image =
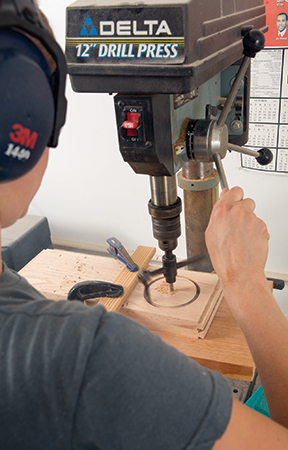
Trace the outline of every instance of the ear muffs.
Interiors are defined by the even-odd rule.
[[[36,44],[22,33],[9,29],[0,29],[0,182],[7,182],[18,178],[29,172],[37,163],[41,157],[49,141],[53,127],[55,112],[54,100],[50,84],[50,69],[45,57]]]

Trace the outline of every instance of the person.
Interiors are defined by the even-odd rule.
[[[279,38],[283,38],[286,33],[287,28],[287,24],[288,18],[287,14],[283,12],[282,12],[278,14],[276,18],[276,24],[278,31],[278,36]]]
[[[212,262],[221,282],[226,299],[245,336],[253,354],[262,382],[273,421],[250,409],[232,397],[231,388],[223,376],[199,365],[168,345],[148,330],[118,313],[107,313],[102,306],[87,307],[80,302],[54,301],[47,299],[15,272],[11,270],[0,260],[0,448],[12,450],[81,449],[120,450],[234,449],[282,449],[288,447],[288,401],[286,391],[288,325],[274,299],[264,273],[269,236],[266,226],[254,213],[255,205],[253,200],[244,198],[242,188],[237,187],[224,191],[214,207],[206,234],[206,239]],[[50,151],[47,145],[32,168],[18,176],[0,183],[0,228],[8,227],[25,214],[32,199],[39,188],[47,166]],[[20,141],[25,135],[31,145],[32,136],[22,127],[8,134]],[[6,155],[12,163],[7,172],[17,163],[18,150],[12,155]],[[7,61],[0,60],[0,77],[2,67]],[[18,105],[13,103],[11,109],[11,115]],[[28,36],[20,34],[19,39],[26,40]],[[41,91],[38,100],[43,105]],[[23,91],[30,86],[22,85]],[[7,53],[14,56],[17,51]]]

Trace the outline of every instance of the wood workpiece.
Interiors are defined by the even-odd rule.
[[[174,292],[169,292],[169,286],[161,276],[155,288],[152,282],[150,289],[150,294],[153,305],[148,303],[143,296],[143,292],[144,288],[140,284],[139,289],[135,289],[129,297],[121,312],[127,316],[137,321],[155,332],[167,332],[180,336],[185,336],[189,338],[204,338],[207,333],[223,297],[219,284],[218,277],[214,274],[206,274],[185,270],[178,270],[176,283]],[[195,297],[194,301],[188,302]]]
[[[44,250],[21,270],[20,274],[26,278],[31,284],[48,298],[55,300],[66,300],[69,291],[73,285],[82,281],[99,280],[124,284],[123,273],[128,272],[126,280],[129,284],[132,276],[132,284],[136,285],[129,297],[128,304],[124,286],[124,298],[114,299],[101,299],[100,302],[108,309],[120,310],[120,312],[131,317],[136,313],[132,305],[136,297],[143,299],[143,285],[137,281],[137,273],[129,272],[123,264],[114,258],[56,250]],[[157,320],[153,319],[149,327],[154,332],[160,336],[166,342],[205,366],[218,371],[229,377],[250,381],[253,377],[254,371],[254,363],[246,341],[238,325],[232,315],[223,297],[217,306],[218,309],[205,339],[191,338],[185,331],[180,332],[178,324],[174,326],[172,331],[171,322],[167,328],[157,329]],[[144,247],[146,256],[143,258],[143,247],[132,255],[133,260],[143,269],[153,256],[155,249]],[[216,292],[219,287],[216,282],[213,287],[208,287]],[[150,264],[147,269],[152,270],[160,266]],[[211,274],[198,274],[199,277],[204,276],[211,276]],[[186,274],[191,271],[180,270]],[[108,300],[110,306],[104,303]],[[115,300],[119,301],[116,307]],[[125,302],[125,307],[121,307]]]

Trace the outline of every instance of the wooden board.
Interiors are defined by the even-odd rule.
[[[123,267],[123,264],[117,260],[109,257],[105,258],[80,253],[54,250],[47,249],[41,252],[19,272],[24,277],[37,289],[48,298],[54,300],[63,300],[67,299],[68,292],[76,283],[89,280],[100,280],[109,282],[113,282]]]
[[[206,367],[216,370],[229,377],[251,381],[254,373],[254,363],[246,341],[238,325],[232,315],[224,299],[221,303],[205,339],[192,339],[182,335],[178,335],[167,332],[154,331],[165,341]],[[21,275],[28,279],[31,284],[48,298],[56,300],[65,299],[71,287],[78,282],[88,280],[100,280],[113,282],[123,268],[123,264],[116,259],[78,253],[53,250],[46,250],[42,252],[20,271]],[[138,282],[133,293],[139,291],[142,296],[143,286]],[[148,269],[153,270],[160,266],[150,265]]]
[[[179,270],[177,274],[177,279],[174,292],[170,292],[168,285],[161,276],[156,282],[152,283],[149,289],[149,295],[151,299],[151,304],[146,301],[143,295],[143,288],[140,284],[140,290],[134,290],[121,312],[127,316],[137,321],[153,331],[185,336],[189,338],[204,338],[207,333],[223,297],[218,278],[215,274],[210,274],[185,270]]]
[[[74,252],[52,250],[48,249],[41,252],[19,272],[24,277],[37,289],[48,298],[54,300],[62,300],[67,299],[68,291],[77,283],[90,280],[96,280],[119,283],[124,287],[124,301],[122,296],[118,299],[109,299],[105,298],[97,301],[105,306],[107,310],[111,310],[118,311],[133,288],[138,281],[137,276],[137,272],[129,272],[126,268],[123,263],[114,258],[108,257],[102,257]],[[155,253],[155,248],[139,246],[132,257],[142,270],[146,268]]]

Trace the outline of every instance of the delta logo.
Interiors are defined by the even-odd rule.
[[[97,36],[98,34],[98,33],[89,15],[88,15],[84,24],[81,30],[80,35],[80,36],[84,37],[91,36]]]
[[[81,37],[110,36],[134,36],[138,37],[151,36],[172,36],[171,30],[166,20],[159,21],[154,19],[149,20],[149,19],[141,21],[139,24],[137,20],[100,21],[99,22],[99,27],[98,32],[90,16],[88,15],[82,28],[80,32]]]

